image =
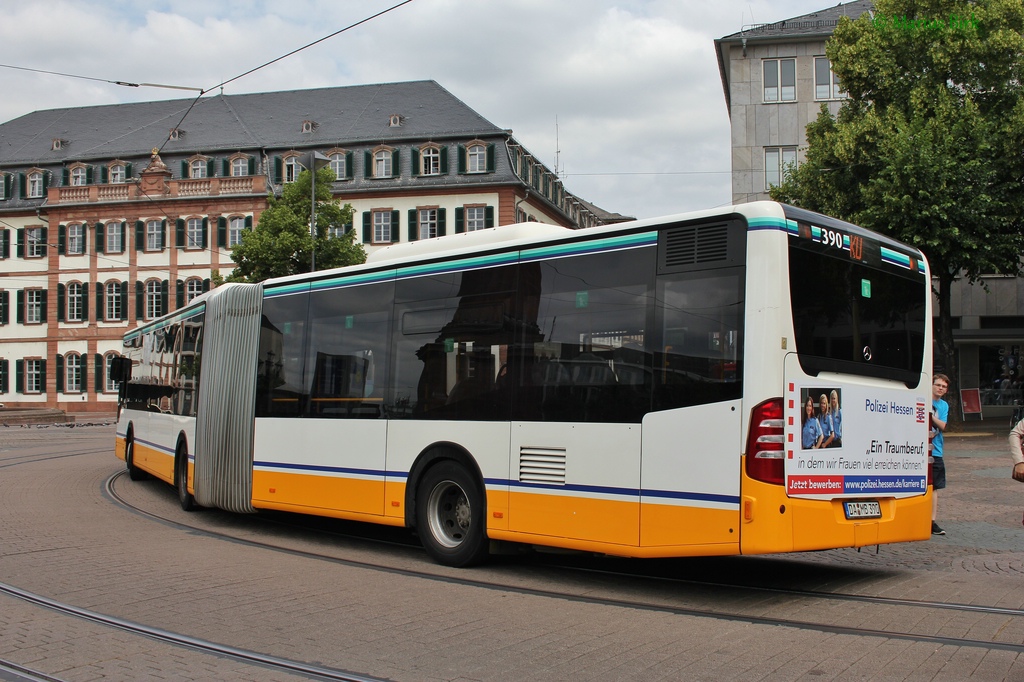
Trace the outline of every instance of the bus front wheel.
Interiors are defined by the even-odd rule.
[[[129,436],[126,443],[125,456],[126,467],[130,480],[135,481],[140,481],[145,479],[147,475],[144,471],[134,465],[133,457],[134,455],[134,443],[133,438]]]
[[[181,507],[184,511],[195,511],[198,507],[194,497],[188,490],[187,484],[188,466],[188,456],[183,445],[179,445],[176,455],[175,461],[176,473],[176,484],[179,500]]]
[[[438,563],[454,567],[465,567],[481,562],[487,557],[488,544],[484,529],[484,498],[479,483],[458,463],[448,460],[431,467],[424,475],[418,489],[416,523],[418,533],[426,551]]]

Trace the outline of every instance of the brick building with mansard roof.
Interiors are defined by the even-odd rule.
[[[116,389],[107,379],[107,366],[120,352],[122,335],[136,324],[176,309],[209,288],[213,271],[226,275],[234,266],[229,253],[242,231],[257,224],[270,192],[276,194],[302,170],[302,158],[314,151],[327,156],[336,175],[333,196],[354,208],[352,228],[368,252],[385,245],[530,220],[580,229],[621,219],[567,193],[561,181],[506,130],[496,127],[432,80],[294,91],[38,111],[0,125],[0,401],[9,406],[48,406],[75,412],[110,412],[116,401]]]

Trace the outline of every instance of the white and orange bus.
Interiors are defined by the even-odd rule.
[[[124,338],[124,360],[113,365],[111,377],[122,381],[116,450],[134,479],[149,474],[177,487],[183,507],[205,506],[240,512],[274,509],[414,528],[432,559],[456,567],[480,562],[494,542],[503,541],[635,557],[776,553],[919,540],[931,537],[927,453],[931,347],[929,268],[920,251],[848,223],[780,204],[761,202],[576,231],[542,224],[513,225],[386,247],[359,266],[215,289],[174,313],[131,330]]]

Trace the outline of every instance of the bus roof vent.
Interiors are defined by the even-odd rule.
[[[660,233],[659,244],[658,273],[662,274],[729,266],[740,264],[742,257],[742,245],[744,232],[739,221],[726,221],[728,222],[698,223],[670,227]]]

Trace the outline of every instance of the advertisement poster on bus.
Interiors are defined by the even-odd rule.
[[[825,499],[839,497],[903,497],[926,493],[928,464],[929,413],[932,403],[927,395],[860,386],[789,383],[786,401],[786,441],[785,468],[787,492],[790,496]]]

